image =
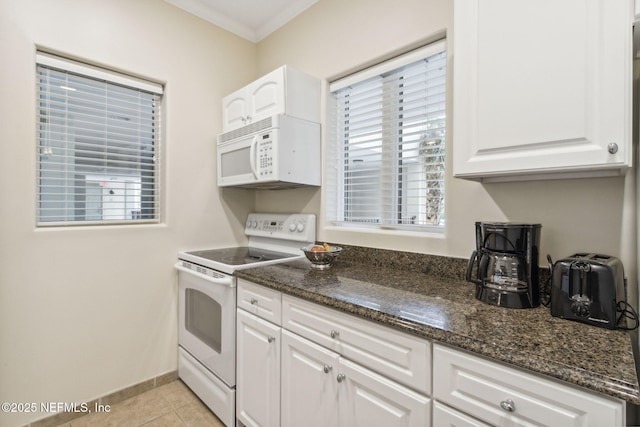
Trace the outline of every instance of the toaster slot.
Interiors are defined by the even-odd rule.
[[[606,262],[610,260],[612,258],[609,256],[605,255],[601,255],[595,254],[592,259],[597,261]]]
[[[590,254],[586,253],[577,253],[573,255],[569,258],[583,258],[588,256]]]

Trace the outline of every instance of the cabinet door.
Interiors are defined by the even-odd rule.
[[[339,355],[287,331],[283,329],[282,336],[282,360],[281,393],[282,405],[281,418],[283,427],[325,427],[338,425],[338,401],[336,376]]]
[[[242,89],[223,98],[223,133],[239,128],[246,124],[246,119],[248,107],[246,93],[244,89]]]
[[[336,377],[339,383],[338,390],[340,400],[339,405],[340,426],[359,427],[425,427],[431,425],[430,414],[430,399],[346,359],[341,358]]]
[[[536,177],[595,175],[617,174],[631,164],[632,36],[633,0],[563,0],[518,1],[508,0],[455,0],[454,9],[453,133],[454,175],[458,177],[481,178],[539,175]]]
[[[280,327],[276,326],[242,310],[237,310],[237,381],[236,404],[236,416],[246,427],[269,426],[275,427],[280,425],[280,344],[281,332]]]
[[[285,113],[285,69],[282,67],[266,75],[247,86],[248,110],[248,122],[253,123],[277,114]]]

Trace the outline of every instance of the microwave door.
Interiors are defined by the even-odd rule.
[[[226,144],[218,147],[218,186],[225,186],[242,185],[257,182],[256,155],[257,136],[253,135]]]

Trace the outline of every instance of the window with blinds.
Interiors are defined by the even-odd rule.
[[[334,143],[330,143],[326,172],[328,218],[336,225],[364,225],[387,228],[430,229],[443,229],[445,221],[445,153],[446,105],[446,59],[445,42],[441,41],[332,83],[330,89],[334,97],[333,127]]]
[[[37,226],[159,222],[160,217],[160,176],[159,171],[162,86],[157,84],[44,53],[38,52],[36,68],[37,78]]]

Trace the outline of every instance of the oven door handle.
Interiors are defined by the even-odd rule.
[[[235,287],[235,281],[233,276],[229,276],[225,275],[225,276],[221,278],[217,278],[211,277],[193,270],[183,267],[179,262],[175,266],[176,269],[185,273],[191,274],[200,278],[208,281],[215,284],[220,285],[231,287]]]

